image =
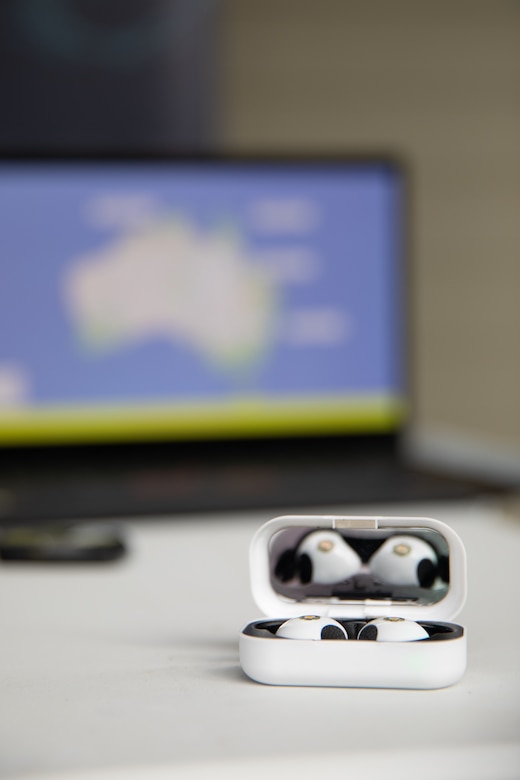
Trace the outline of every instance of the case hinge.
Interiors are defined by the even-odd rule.
[[[332,517],[332,529],[378,529],[378,518],[352,518]]]

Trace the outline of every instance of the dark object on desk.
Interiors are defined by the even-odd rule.
[[[5,529],[0,536],[0,559],[4,561],[52,563],[107,562],[120,559],[126,553],[126,547],[121,530],[112,525],[100,524],[54,525],[23,526],[13,529]]]

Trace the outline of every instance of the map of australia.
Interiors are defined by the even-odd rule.
[[[244,370],[257,362],[271,345],[277,297],[275,282],[268,271],[250,257],[238,231],[231,226],[222,226],[204,231],[185,216],[173,215],[154,219],[137,230],[128,230],[101,248],[75,258],[64,279],[65,301],[82,348],[90,354],[97,355],[128,347],[149,339],[164,338],[188,346],[215,368],[234,372]]]

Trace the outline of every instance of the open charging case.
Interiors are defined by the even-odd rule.
[[[449,526],[435,519],[423,517],[398,517],[309,515],[277,517],[263,525],[254,536],[250,548],[251,587],[255,601],[266,617],[245,625],[240,637],[240,662],[245,673],[256,682],[280,685],[431,689],[449,686],[461,678],[466,668],[466,639],[463,627],[450,622],[461,610],[466,596],[466,558],[461,540]],[[323,624],[317,617],[331,619],[343,626],[346,641],[331,641],[326,633],[309,638],[287,638],[276,633],[288,619],[303,617],[319,626]],[[384,641],[373,628],[360,634],[363,628],[376,618],[385,618],[383,629],[391,622],[413,621],[423,627],[425,638],[411,641]],[[377,641],[363,641],[362,636]]]

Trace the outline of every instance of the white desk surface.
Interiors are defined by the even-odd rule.
[[[520,619],[518,611],[520,560],[520,518],[507,515],[497,501],[467,503],[379,507],[328,507],[320,511],[348,514],[416,514],[433,516],[451,524],[461,536],[468,552],[469,576],[468,602],[459,620],[468,629],[469,669],[461,682],[446,690],[422,691],[271,687],[252,683],[239,670],[238,637],[242,625],[260,616],[249,591],[248,546],[255,529],[272,516],[272,512],[177,517],[174,521],[144,520],[128,525],[131,554],[120,563],[63,567],[8,563],[0,567],[0,777],[130,778],[181,778],[294,776],[315,778],[328,773],[365,778],[520,778]]]

